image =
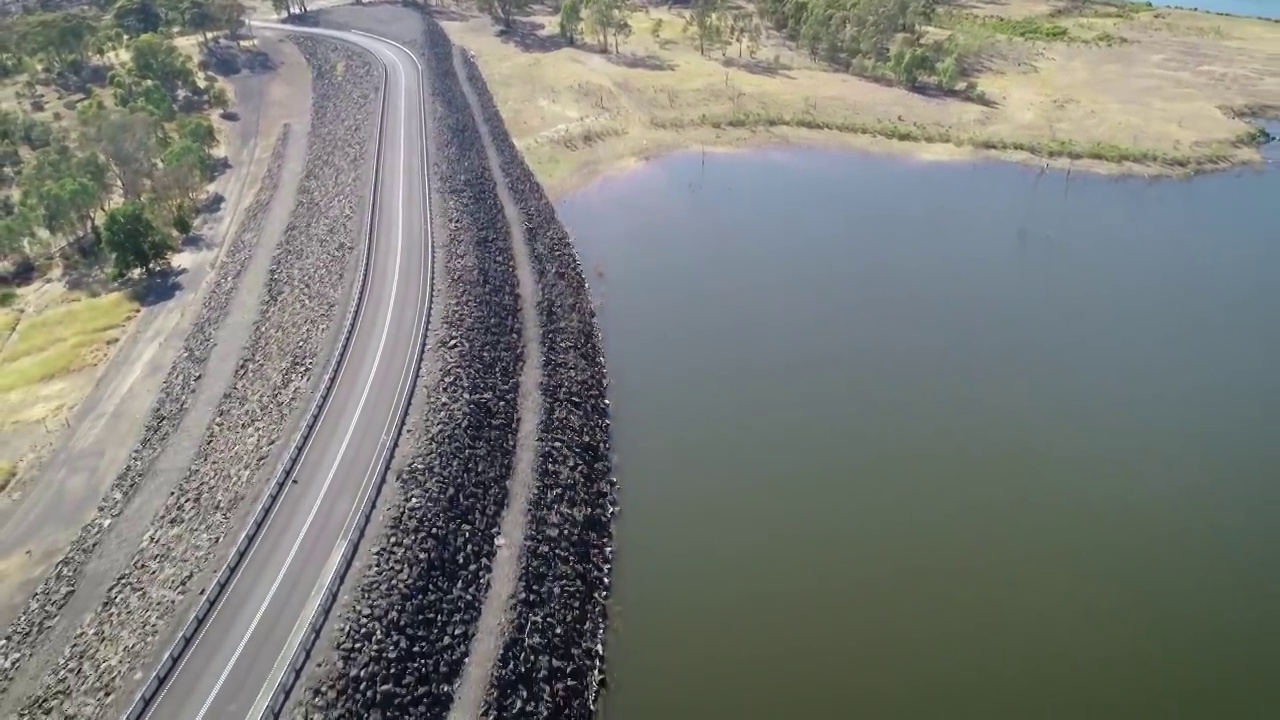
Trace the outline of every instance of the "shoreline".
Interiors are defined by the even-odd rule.
[[[557,177],[544,177],[545,168],[531,158],[530,165],[546,187],[550,197],[557,202],[565,198],[669,156],[701,152],[723,154],[776,150],[818,150],[838,152],[869,153],[922,163],[968,162],[985,161],[1088,173],[1092,175],[1123,178],[1182,179],[1241,170],[1263,170],[1268,162],[1260,155],[1214,165],[1185,168],[1145,165],[1137,163],[1041,156],[1021,151],[999,151],[942,143],[892,140],[875,136],[781,127],[748,131],[731,130],[673,133],[662,141],[649,143],[643,151],[600,161],[575,163],[570,174]]]
[[[940,14],[925,34],[964,46],[965,60],[974,64],[959,95],[926,85],[906,89],[883,77],[840,71],[768,28],[748,53],[740,44],[704,52],[682,29],[685,11],[651,8],[631,16],[632,34],[608,51],[587,38],[566,41],[550,8],[537,5],[502,32],[491,18],[472,12],[436,13],[452,40],[475,54],[515,141],[542,182],[555,197],[668,152],[693,147],[735,150],[770,145],[854,148],[934,160],[984,158],[1121,176],[1182,177],[1262,164],[1263,120],[1280,117],[1280,58],[1269,49],[1280,45],[1280,25],[1251,19],[1136,6],[1087,6],[1073,11],[1058,0],[975,0],[971,7]]]

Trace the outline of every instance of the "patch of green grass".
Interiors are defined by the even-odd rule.
[[[1074,38],[1066,26],[1031,17],[1013,19],[1009,18],[989,18],[982,21],[992,30],[998,34],[1026,40],[1051,42],[1058,41],[1068,41]]]
[[[38,314],[27,314],[17,321],[8,340],[0,351],[0,393],[13,392],[60,376],[95,363],[106,348],[118,338],[120,328],[138,312],[138,304],[128,293],[118,292],[55,306]]]
[[[655,126],[671,129],[692,125],[701,125],[719,128],[765,129],[771,127],[790,127],[865,135],[903,142],[952,145],[1003,152],[1021,152],[1048,159],[1093,160],[1119,164],[1124,163],[1192,170],[1221,167],[1231,162],[1230,154],[1217,149],[1194,155],[1177,154],[1148,149],[1100,143],[1080,143],[1068,140],[1036,141],[1012,140],[956,133],[946,129],[916,124],[830,120],[808,115],[773,115],[751,112],[741,112],[730,116],[718,117],[704,115],[692,120],[654,120]]]
[[[1263,127],[1253,127],[1250,129],[1242,132],[1235,140],[1236,145],[1244,147],[1254,147],[1264,145],[1271,142],[1276,139]]]
[[[1154,11],[1158,8],[1149,2],[1132,2],[1125,0],[1092,0],[1088,2],[1055,8],[1047,13],[1049,17],[1080,17],[1128,19],[1140,14]]]
[[[6,489],[16,475],[17,469],[14,463],[7,461],[0,461],[0,491]]]
[[[1051,21],[1054,16],[1013,18],[958,12],[939,13],[938,26],[955,31],[952,37],[979,46],[994,37],[999,36],[1031,42],[1114,45],[1129,42],[1126,38],[1106,30],[1090,34],[1081,33],[1081,27],[1072,27]],[[1107,17],[1095,13],[1092,17]]]

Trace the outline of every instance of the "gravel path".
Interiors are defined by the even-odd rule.
[[[539,456],[518,588],[508,617],[504,645],[488,689],[483,716],[505,720],[572,720],[594,716],[603,679],[604,642],[613,552],[613,518],[616,512],[616,482],[612,475],[607,380],[601,340],[585,277],[570,238],[556,217],[553,206],[511,139],[476,63],[468,56],[462,59],[468,81],[478,98],[484,124],[490,128],[506,180],[521,211],[539,289],[538,315],[543,337],[543,411],[538,430]]]
[[[542,335],[537,307],[538,291],[525,232],[524,220],[507,184],[489,128],[484,122],[477,126],[486,158],[492,171],[510,235],[520,295],[523,365],[519,380],[518,423],[513,474],[509,484],[507,504],[501,521],[499,541],[492,565],[489,585],[464,669],[449,717],[455,720],[478,718],[484,694],[500,649],[508,609],[517,584],[521,554],[525,539],[529,502],[534,488],[538,424],[542,414]],[[473,117],[480,117],[479,101],[471,84],[467,81],[461,49],[454,48],[452,64]]]
[[[374,126],[376,70],[364,55],[345,47],[301,39],[297,44],[313,68],[313,101],[308,158],[293,214],[277,249],[253,334],[192,465],[154,521],[129,569],[114,581],[96,612],[83,623],[57,665],[18,713],[19,717],[109,717],[122,711],[139,676],[154,663],[162,637],[171,631],[187,596],[199,591],[198,578],[217,561],[221,544],[245,500],[269,469],[265,462],[282,439],[292,415],[303,403],[315,370],[323,365],[323,343],[332,332],[359,226],[362,176]]]
[[[427,19],[423,37],[407,37],[414,13],[403,8],[375,7],[324,15],[400,41],[423,55],[431,103],[433,200],[449,225],[437,238],[440,266],[438,333],[431,339],[423,432],[413,439],[412,458],[396,479],[399,492],[384,514],[384,532],[374,540],[365,573],[336,624],[332,655],[321,663],[293,715],[308,718],[445,718],[453,705],[472,645],[496,642],[492,663],[478,653],[466,684],[484,689],[458,693],[460,717],[581,718],[592,716],[599,695],[616,489],[610,473],[608,408],[602,351],[584,277],[571,244],[551,206],[506,133],[481,77],[469,61],[462,61],[499,161],[502,192],[455,65],[452,45],[440,27]],[[532,367],[541,370],[534,474],[509,484],[518,461],[519,415],[530,405],[520,393]],[[506,532],[519,536],[524,500],[528,509],[524,551]],[[532,274],[536,292],[521,292],[520,266]],[[534,338],[541,357],[526,363],[525,354]],[[529,316],[521,298],[536,298],[536,319]],[[518,211],[510,220],[504,215],[503,194]],[[513,599],[503,588],[504,578],[515,583]]]

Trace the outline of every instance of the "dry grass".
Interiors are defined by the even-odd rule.
[[[5,405],[18,405],[22,398],[42,394],[39,386],[82,368],[98,365],[108,357],[111,348],[124,332],[128,323],[138,311],[138,302],[128,292],[116,292],[95,297],[82,299],[71,292],[63,295],[63,300],[41,309],[24,312],[17,321],[0,349],[0,395]]]
[[[51,433],[65,425],[65,418],[94,386],[99,366],[105,362],[140,308],[137,302],[127,290],[92,296],[68,290],[60,281],[45,281],[20,290],[13,305],[0,312],[0,458],[0,491],[9,485],[23,464],[48,448]]]
[[[738,60],[735,46],[724,56],[703,57],[681,32],[682,17],[656,9],[633,20],[634,35],[623,43],[621,57],[561,45],[556,39],[557,19],[546,14],[524,18],[512,36],[497,38],[489,18],[473,17],[443,22],[451,37],[475,53],[515,139],[552,193],[561,193],[609,169],[676,148],[815,141],[893,149],[947,158],[980,151],[1021,158],[1046,157],[1106,171],[1181,172],[1257,160],[1257,149],[1236,142],[1250,127],[1223,110],[1251,105],[1280,108],[1280,24],[1178,11],[1051,18],[1087,38],[1107,32],[1116,42],[1046,43],[983,34],[972,40],[983,45],[983,68],[974,78],[994,103],[990,106],[912,93],[828,70],[773,38],[751,59]],[[1005,0],[968,12],[1042,18],[1063,5],[1045,0]],[[653,38],[653,23],[661,20],[661,33]]]

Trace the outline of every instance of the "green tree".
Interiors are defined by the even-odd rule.
[[[899,35],[895,41],[890,53],[889,66],[899,84],[908,88],[914,88],[924,73],[932,70],[932,57],[925,49],[920,47],[910,35]]]
[[[738,57],[742,59],[745,45],[750,57],[754,58],[758,50],[763,34],[763,29],[756,13],[750,10],[738,10],[729,15],[729,36],[738,47]]]
[[[11,257],[17,255],[26,255],[29,251],[29,242],[34,233],[35,227],[31,212],[27,208],[19,207],[15,211],[0,218],[0,258]]]
[[[660,45],[662,44],[662,36],[664,25],[663,18],[655,18],[650,25],[650,35],[654,42]]]
[[[208,45],[209,33],[218,31],[220,24],[217,14],[210,0],[187,0],[186,11],[183,18],[183,28],[200,34],[202,43]]]
[[[217,144],[217,138],[216,131],[211,120],[207,116],[201,115],[181,117],[174,126],[173,133],[178,140],[190,142],[204,149],[208,149]]]
[[[488,14],[501,24],[505,28],[510,28],[516,13],[526,8],[531,4],[531,0],[478,0],[477,7],[480,11]]]
[[[724,41],[725,7],[723,0],[692,0],[689,13],[686,17],[685,33],[692,34],[697,42],[700,54],[706,56],[709,50],[719,46]]]
[[[21,31],[25,54],[40,59],[55,73],[76,72],[84,66],[89,56],[90,40],[97,31],[99,23],[87,12],[60,12],[32,16]]]
[[[139,199],[150,185],[160,156],[160,132],[162,127],[154,117],[142,112],[114,109],[104,109],[83,119],[85,123],[82,128],[85,141],[105,159],[110,169],[110,175],[126,200]]]
[[[574,45],[582,30],[583,20],[583,0],[564,0],[560,7],[559,18],[559,35],[570,45]]]
[[[961,73],[956,56],[954,54],[946,57],[942,62],[937,65],[936,72],[938,84],[943,90],[952,91],[958,86]]]
[[[157,83],[175,98],[180,91],[191,86],[195,77],[195,70],[188,56],[181,52],[171,40],[154,34],[146,34],[132,41],[129,47],[131,58],[128,71],[140,79]]]
[[[106,163],[97,153],[77,151],[65,143],[58,143],[36,153],[29,164],[24,168],[20,183],[22,204],[36,214],[41,224],[54,236],[63,236],[96,232],[95,216],[109,201],[111,187]]]
[[[113,273],[119,279],[139,270],[148,275],[167,265],[174,248],[170,239],[151,219],[144,204],[137,201],[130,201],[117,206],[108,212],[102,227],[102,243],[112,257]]]
[[[112,9],[111,16],[113,23],[126,35],[132,38],[147,34],[157,33],[164,27],[165,19],[161,10],[153,0],[117,0]]]
[[[585,32],[598,40],[605,52],[609,51],[611,37],[616,53],[620,47],[620,39],[631,34],[630,16],[635,12],[630,0],[586,0],[584,18]]]

